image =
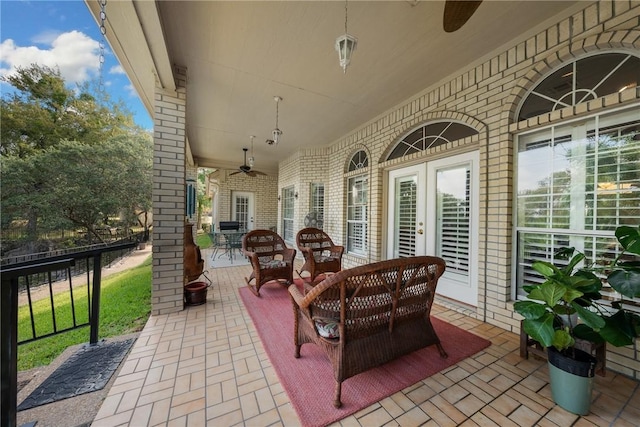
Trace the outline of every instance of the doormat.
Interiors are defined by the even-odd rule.
[[[18,406],[17,410],[21,411],[75,396],[100,390],[105,386],[129,350],[136,338],[132,338],[124,341],[100,342],[94,345],[84,345],[64,362]]]

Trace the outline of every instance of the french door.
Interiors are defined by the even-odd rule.
[[[426,166],[422,164],[389,172],[389,193],[388,238],[387,258],[408,257],[426,253],[426,242],[424,234],[426,213],[425,215],[426,198],[418,192],[424,192],[426,181]]]
[[[254,229],[254,219],[255,215],[254,206],[254,194],[250,192],[246,192],[234,191],[232,199],[232,220],[240,222],[240,230],[250,231]]]
[[[438,160],[389,172],[389,199],[387,247],[387,258],[393,258],[427,254],[443,258],[447,265],[445,273],[438,283],[437,293],[444,296],[476,307],[478,288],[477,284],[478,220],[478,152],[473,152]]]

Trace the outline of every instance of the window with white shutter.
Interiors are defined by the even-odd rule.
[[[465,183],[464,188],[460,188],[457,193],[438,191],[436,198],[438,212],[437,215],[436,234],[439,240],[436,242],[437,254],[446,261],[448,273],[456,273],[467,277],[469,273],[470,228],[471,172],[468,165],[437,171],[437,182],[456,182]]]
[[[530,266],[537,260],[544,260],[558,264],[562,263],[553,257],[559,247],[573,247],[586,254],[586,264],[601,264],[614,258],[620,251],[614,233],[616,227],[620,225],[638,226],[640,222],[640,118],[637,107],[628,110],[599,115],[571,123],[553,126],[517,137],[516,226],[516,279],[518,296],[524,295],[523,286],[539,283],[543,280]],[[605,291],[613,298],[613,292]]]
[[[407,179],[400,179],[396,180],[396,190],[394,193],[398,195],[396,203],[396,212],[395,216],[396,220],[397,240],[394,250],[394,256],[399,257],[408,257],[416,255],[416,225],[417,185],[412,176]]]
[[[316,227],[320,229],[324,228],[323,227],[324,211],[324,184],[320,183],[311,183],[310,190],[310,212],[314,213],[315,217],[317,218]]]
[[[368,243],[368,221],[369,181],[367,175],[350,176],[347,180],[347,223],[346,250],[350,253],[363,256],[367,254]],[[370,167],[369,164],[369,157],[364,150],[359,150],[350,158],[346,168],[349,173]]]
[[[294,186],[288,187],[282,189],[282,203],[283,239],[287,242],[294,242],[294,211],[295,213],[294,204],[295,199],[294,194]]]
[[[366,175],[353,177],[348,179],[347,227],[347,251],[359,255],[366,255],[367,248],[368,196],[368,179]]]

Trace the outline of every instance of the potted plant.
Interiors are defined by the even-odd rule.
[[[514,303],[514,310],[524,317],[522,324],[525,332],[547,350],[553,399],[557,404],[573,413],[583,415],[589,412],[595,360],[592,356],[576,348],[576,338],[598,343],[605,341],[615,346],[631,345],[640,334],[640,316],[624,308],[623,298],[608,305],[603,304],[601,292],[603,279],[616,291],[624,297],[632,298],[640,296],[640,227],[619,226],[614,233],[623,251],[609,263],[584,265],[585,255],[573,248],[561,248],[556,254],[556,258],[569,260],[565,267],[542,261],[533,263],[532,268],[544,277],[544,283],[524,287],[528,299]]]

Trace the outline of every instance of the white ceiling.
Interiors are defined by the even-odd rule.
[[[358,45],[346,74],[340,68],[334,46],[335,38],[344,33],[345,3],[340,1],[214,1],[108,2],[108,40],[149,109],[156,79],[168,87],[167,71],[173,63],[187,68],[187,133],[192,153],[200,166],[234,168],[242,164],[242,147],[250,147],[250,135],[255,135],[255,170],[277,171],[277,163],[300,148],[328,145],[393,107],[444,79],[486,59],[488,54],[504,45],[510,46],[546,26],[545,21],[557,20],[584,6],[575,1],[493,1],[485,0],[466,25],[454,33],[445,33],[442,27],[443,1],[349,1],[348,6],[348,32],[358,38]],[[275,95],[281,96],[279,126],[284,134],[278,147],[265,144],[275,124]],[[97,16],[95,2],[87,0],[87,5]]]

